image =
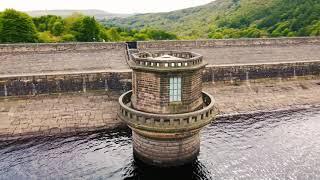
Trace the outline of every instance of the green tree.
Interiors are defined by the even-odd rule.
[[[72,34],[66,34],[64,35],[63,35],[61,40],[63,41],[61,42],[71,42],[76,41],[76,39],[74,35]]]
[[[39,42],[44,43],[54,43],[59,42],[61,41],[60,37],[53,36],[50,32],[51,31],[47,31],[43,32],[39,32],[38,35]]]
[[[134,36],[134,40],[138,41],[142,41],[149,40],[148,36],[147,35],[147,34],[140,33],[136,33]]]
[[[34,17],[33,19],[34,25],[35,23],[36,28],[39,32],[50,31],[51,33],[53,32],[53,28],[56,22],[61,22],[63,21],[61,17],[53,15],[44,15],[46,16]]]
[[[94,17],[91,17],[85,16],[76,22],[75,22],[72,28],[72,29],[75,33],[76,40],[82,42],[87,42],[100,41],[100,29],[98,24]]]
[[[2,25],[3,27],[2,23],[3,25],[2,17],[1,13],[2,15],[2,13],[0,11],[0,34],[2,30]],[[1,33],[0,35],[0,44],[2,42]]]
[[[113,41],[120,41],[121,37],[119,33],[116,28],[110,28],[107,33],[108,33],[108,37],[110,37],[110,40]]]
[[[63,32],[64,30],[64,26],[62,22],[61,21],[57,21],[53,24],[52,31],[51,29],[52,34],[56,36],[60,36]]]
[[[47,30],[47,28],[46,24],[43,23],[39,24],[39,26],[37,28],[39,32],[43,32]]]
[[[177,39],[177,36],[174,34],[169,33],[162,30],[154,29],[144,29],[139,32],[147,35],[149,39],[158,40],[168,40]]]
[[[309,35],[312,36],[320,36],[320,21],[315,21],[317,22],[313,22],[315,23],[306,29],[309,29],[307,30]]]
[[[28,42],[37,42],[37,36],[36,29],[31,17],[24,13],[11,9],[6,9],[1,15],[2,27],[0,32],[0,36],[1,42],[9,43]]]

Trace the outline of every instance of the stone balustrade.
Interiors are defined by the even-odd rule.
[[[210,123],[213,118],[218,114],[214,106],[214,100],[212,96],[202,91],[204,105],[202,109],[192,112],[180,114],[156,114],[150,113],[134,110],[131,106],[131,101],[132,91],[129,91],[121,96],[119,99],[120,106],[120,110],[117,116],[128,123],[128,125],[137,129],[148,131],[165,133],[184,132],[190,130],[195,130],[200,128]]]
[[[160,69],[163,68],[165,69],[176,68],[174,69],[196,67],[203,65],[203,56],[200,55],[196,53],[190,52],[167,51],[156,51],[151,53],[143,52],[132,54],[132,59],[135,63],[135,66],[141,67],[152,68]],[[169,55],[178,58],[173,61],[170,58],[166,60],[165,58],[157,59],[165,55]]]

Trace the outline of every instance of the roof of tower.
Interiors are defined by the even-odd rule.
[[[184,60],[181,58],[170,55],[166,54],[158,57],[152,57],[152,59],[156,60],[160,60],[161,61],[162,60],[169,61],[167,60],[171,61]]]

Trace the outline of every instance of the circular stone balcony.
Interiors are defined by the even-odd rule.
[[[203,62],[203,58],[204,57],[199,54],[192,52],[170,51],[156,51],[152,52],[143,52],[132,54],[132,61],[129,62],[130,67],[134,69],[142,69],[152,71],[156,71],[160,72],[167,71],[180,71],[198,69],[203,67],[207,64]]]
[[[196,111],[180,114],[158,114],[148,113],[136,110],[131,107],[131,101],[132,91],[129,91],[121,96],[119,99],[120,106],[120,110],[118,114],[118,117],[127,123],[130,127],[138,130],[151,132],[158,133],[181,133],[188,132],[197,131],[203,127],[211,122],[217,114],[214,104],[214,100],[212,96],[202,91],[203,102],[204,102],[202,109]]]

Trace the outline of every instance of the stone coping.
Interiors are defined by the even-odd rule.
[[[281,46],[301,44],[320,44],[320,37],[316,36],[317,37],[288,37],[266,38],[251,38],[229,39],[209,39],[187,40],[171,40],[149,41],[138,41],[138,50],[155,49],[163,49],[164,46],[172,48],[176,47],[185,48],[201,48],[216,47],[220,47],[253,46]]]
[[[96,50],[117,49],[126,49],[127,47],[126,43],[122,42],[75,42],[73,43],[27,43],[5,44],[0,44],[0,53],[7,53],[28,52],[45,52],[64,51],[75,51],[92,50]]]
[[[4,75],[0,75],[0,79],[13,78],[25,77],[42,76],[48,76],[65,75],[71,75],[88,74],[106,73],[130,73],[133,71],[130,69],[122,69],[117,70],[101,70],[83,71],[68,71],[53,72],[43,73],[30,73],[16,74]]]
[[[130,107],[131,101],[132,91],[128,91],[128,92],[119,97],[120,109],[118,116],[119,118],[124,121],[132,128],[150,132],[169,133],[175,133],[189,131],[193,130],[197,130],[203,127],[208,124],[214,119],[218,112],[215,106],[215,102],[213,96],[205,92],[202,92],[203,95],[204,107],[200,110],[187,113],[177,114],[156,114],[139,111],[134,109]]]
[[[236,64],[238,63],[232,64],[219,64],[215,65],[211,64],[206,65],[207,68],[216,67],[229,67],[238,66],[236,67],[241,66],[255,66],[272,65],[285,65],[296,64],[313,63],[320,63],[320,57],[319,60],[302,61],[298,61],[282,62],[272,62],[256,63],[252,63]]]

